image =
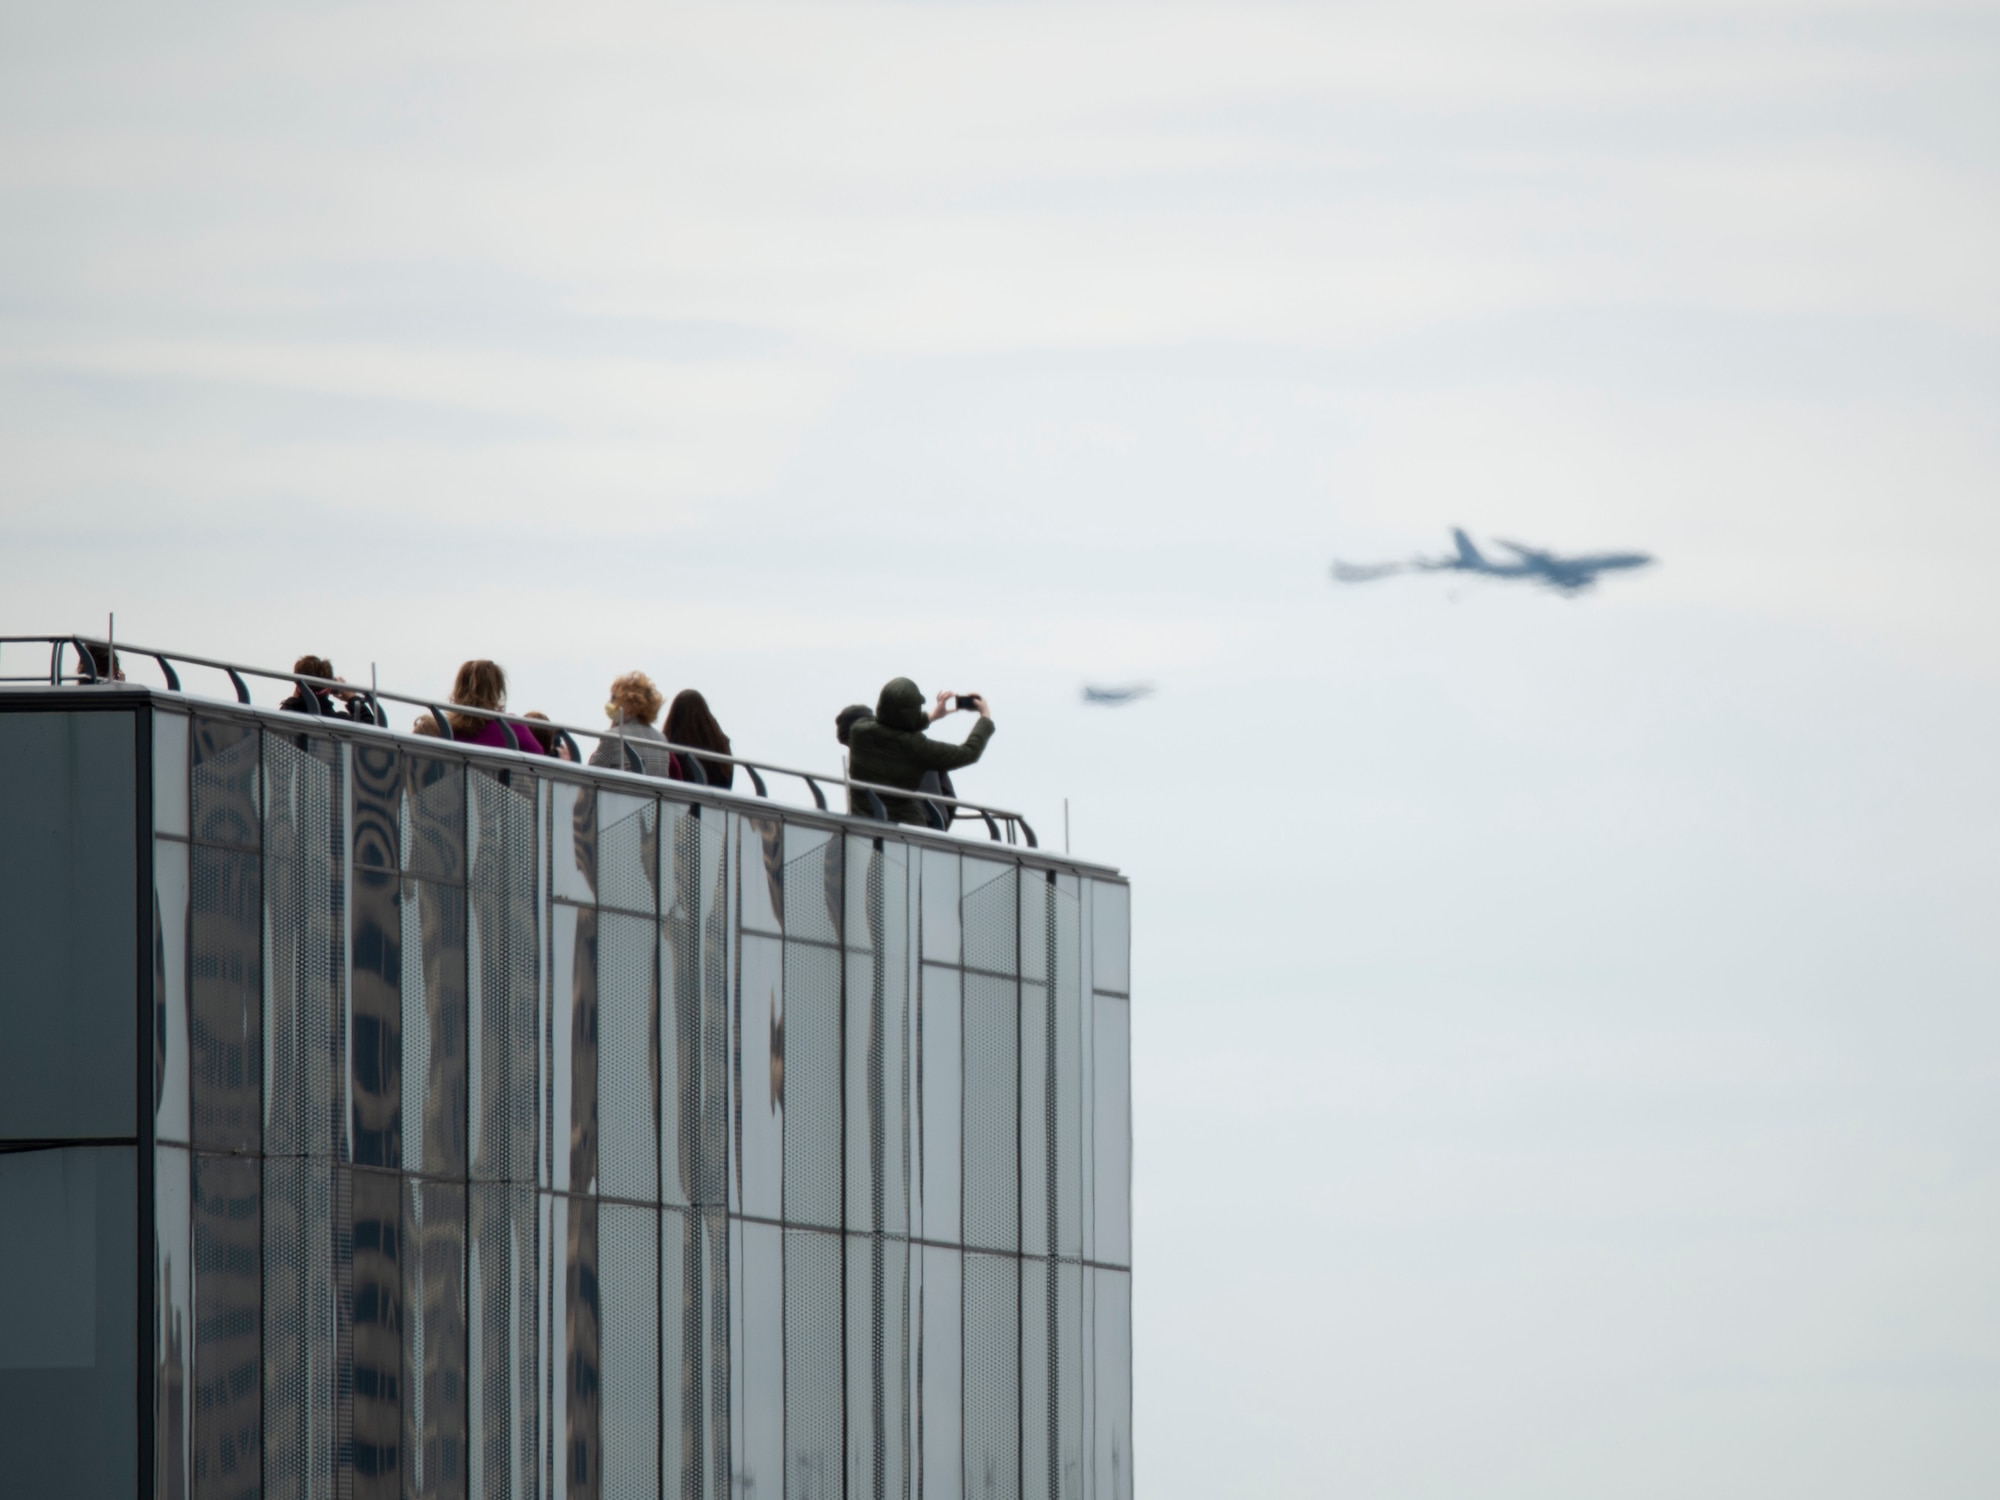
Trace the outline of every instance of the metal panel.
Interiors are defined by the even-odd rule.
[[[513,773],[474,772],[470,780],[471,814],[468,837],[470,871],[467,958],[468,1073],[470,1174],[475,1178],[524,1183],[537,1181],[535,1114],[539,1091],[537,1016],[540,909],[536,899],[534,795]]]
[[[263,1018],[268,1074],[264,1081],[265,1153],[274,1156],[331,1156],[338,1138],[342,1069],[345,873],[344,800],[338,746],[330,740],[267,733],[264,750],[267,855],[264,892],[267,920]]]
[[[657,978],[658,928],[653,917],[604,912],[599,915],[598,1054],[599,1157],[600,1191],[604,1196],[656,1202],[659,1196],[660,1058],[658,1046],[659,1006]]]
[[[1055,1021],[1053,1056],[1055,1067],[1055,1114],[1050,1131],[1056,1146],[1051,1174],[1055,1189],[1054,1233],[1058,1255],[1074,1257],[1082,1254],[1082,1017],[1080,930],[1081,916],[1075,877],[1059,876],[1054,894],[1053,994]]]
[[[187,1150],[161,1145],[154,1154],[154,1319],[152,1393],[154,1411],[153,1500],[191,1500],[192,1481],[194,1385],[193,1366],[194,1313],[192,1259],[193,1244],[191,1162]],[[19,1213],[19,1204],[10,1204],[10,1212]]]
[[[597,794],[594,788],[558,781],[546,781],[549,808],[550,890],[554,898],[588,904],[595,902],[597,871]]]
[[[701,1145],[701,1085],[702,1063],[700,821],[692,809],[669,801],[661,806],[660,859],[661,918],[658,963],[658,1035],[656,1048],[660,1107],[661,1198],[672,1205],[694,1202]]]
[[[660,804],[654,798],[601,790],[597,793],[597,898],[600,906],[654,918],[658,912],[658,899],[655,882],[660,868],[657,845]]]
[[[838,1234],[791,1230],[785,1232],[784,1345],[785,1500],[842,1500],[844,1463],[842,1243]]]
[[[357,814],[356,867],[352,869],[349,896],[349,1130],[352,1158],[357,1164],[388,1167],[402,1166],[403,930],[400,877],[392,872],[359,867],[360,827]]]
[[[926,963],[922,969],[920,1004],[921,1068],[919,1083],[918,1160],[922,1181],[921,1238],[955,1243],[960,1240],[961,1218],[963,1053],[962,1048],[962,984],[960,971]]]
[[[908,1479],[909,1423],[909,1242],[880,1235],[854,1235],[847,1238],[846,1311],[848,1500],[905,1500]]]
[[[843,841],[840,835],[829,830],[786,824],[783,835],[784,873],[781,883],[785,898],[785,932],[788,937],[838,945],[843,914]]]
[[[352,1500],[402,1500],[404,1462],[402,1413],[404,1296],[403,1178],[391,1173],[357,1167],[350,1176],[349,1233],[351,1401]]]
[[[784,1120],[783,1057],[785,1013],[783,944],[777,939],[745,933],[742,938],[736,1054],[739,1060],[736,1126],[737,1200],[743,1213],[776,1220],[782,1216]]]
[[[154,1129],[156,1139],[186,1143],[190,1138],[190,1075],[189,950],[191,935],[189,846],[171,840],[154,840],[154,862]]]
[[[657,1209],[605,1202],[600,1207],[600,1261],[602,1313],[602,1426],[603,1500],[659,1500],[661,1471],[661,1216]]]
[[[961,956],[960,885],[959,855],[953,851],[925,848],[920,851],[921,887],[921,921],[922,959],[928,963],[958,964]]]
[[[838,949],[787,940],[784,947],[785,968],[782,1048],[774,1059],[784,1131],[784,1217],[787,1221],[839,1230],[842,1212],[841,1045],[842,957]]]
[[[253,1152],[261,1148],[260,1110],[263,1040],[261,861],[255,853],[199,846],[191,849],[190,1122],[194,1145],[218,1151]]]
[[[964,982],[964,1143],[963,1232],[966,1245],[1013,1252],[1020,1241],[1019,1103],[1020,1073],[1018,1052],[1020,1024],[1017,981],[971,972]]]
[[[1093,1101],[1093,1199],[1094,1252],[1097,1259],[1115,1265],[1131,1265],[1130,1184],[1131,1143],[1129,1001],[1101,994],[1094,997]]]
[[[734,1486],[739,1493],[768,1497],[785,1494],[785,1377],[783,1233],[777,1226],[732,1219],[730,1226],[741,1276],[732,1282],[732,1369],[738,1372],[732,1382],[737,1411],[732,1425],[741,1433],[741,1440],[733,1446]]]
[[[190,722],[189,715],[164,711],[155,707],[152,716],[153,762],[152,766],[154,831],[159,834],[187,837],[190,831],[190,793],[189,776]]]
[[[402,1027],[401,1085],[402,1163],[409,1170],[462,1178],[466,1171],[467,1074],[466,1063],[466,954],[465,891],[459,887],[404,877],[401,899],[402,954],[401,977]]]
[[[192,724],[190,767],[190,826],[194,839],[253,851],[260,846],[259,732],[256,724],[196,714]]]
[[[598,1168],[598,966],[597,945],[598,915],[594,910],[557,903],[551,908],[552,1004],[546,1039],[550,1051],[545,1065],[550,1084],[549,1116],[553,1133],[549,1185],[557,1190],[595,1193]]]
[[[783,828],[778,818],[732,815],[738,827],[740,924],[742,930],[782,934],[785,905],[783,889],[784,865]]]
[[[1009,975],[1016,974],[1018,946],[1017,867],[1012,864],[966,857],[962,863],[963,894],[961,900],[964,967]]]
[[[267,1500],[333,1500],[340,1461],[332,1419],[337,1408],[334,1168],[324,1155],[316,1159],[266,1159],[263,1188],[263,1277],[264,1475]]]
[[[464,767],[458,760],[405,752],[403,756],[402,865],[407,872],[427,879],[462,885],[466,868],[466,800]]]
[[[923,1268],[917,1329],[918,1449],[916,1500],[959,1500],[963,1494],[962,1257],[960,1251],[925,1245],[920,1252]]]
[[[967,1253],[964,1268],[965,1494],[978,1500],[1016,1500],[1021,1490],[1020,1455],[1020,1263],[1012,1257]]]
[[[846,1044],[846,1222],[849,1228],[880,1232],[907,1233],[908,1125],[905,1106],[910,1094],[907,1036],[911,1028],[907,974],[908,848],[891,840],[848,840]]]
[[[404,1179],[404,1232],[403,1451],[406,1465],[405,1494],[412,1500],[461,1500],[466,1494],[467,1443],[466,1190],[462,1184]]]
[[[1130,1272],[1091,1269],[1093,1378],[1092,1433],[1093,1500],[1133,1500]]]
[[[198,1154],[193,1163],[194,1306],[195,1350],[194,1494],[197,1500],[251,1500],[261,1494],[261,1306],[261,1164],[253,1158]]]
[[[538,1328],[536,1286],[536,1208],[534,1191],[526,1185],[474,1183],[468,1189],[469,1233],[468,1282],[469,1475],[471,1500],[529,1500],[540,1493],[535,1394]]]
[[[1055,1044],[1055,1018],[1048,986],[1024,982],[1020,988],[1020,1172],[1021,1250],[1028,1255],[1051,1254],[1050,1228],[1057,1206],[1053,1191],[1055,1158],[1053,1129],[1058,1105],[1049,1061]]]

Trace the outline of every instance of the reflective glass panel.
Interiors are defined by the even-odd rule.
[[[784,1216],[787,1221],[837,1229],[841,1227],[842,1193],[841,1168],[841,1053],[842,955],[838,949],[787,940],[784,946],[785,975],[781,1049],[775,1057],[784,1134]]]
[[[921,913],[922,957],[927,962],[954,964],[960,962],[960,862],[957,852],[927,848],[920,851],[921,865]]]
[[[335,1228],[334,1167],[329,1157],[265,1159],[263,1185],[263,1458],[266,1489],[270,1496],[317,1500],[334,1495],[338,1452],[333,1425],[338,1396],[334,1256]]]
[[[846,840],[846,870],[843,882],[845,911],[843,934],[847,946],[858,951],[878,951],[886,941],[893,943],[901,950],[907,946],[907,893],[910,847],[891,838],[858,836]]]
[[[1129,993],[1129,917],[1130,887],[1122,883],[1092,880],[1093,952],[1093,984],[1096,989],[1123,994]]]
[[[191,836],[203,841],[249,849],[259,847],[259,730],[254,723],[195,715],[192,726],[190,772]]]
[[[508,1500],[537,1493],[535,1381],[537,1329],[535,1283],[535,1194],[522,1185],[474,1183],[469,1187],[468,1356],[470,1487],[473,1500]]]
[[[598,1168],[597,945],[598,916],[594,910],[557,903],[551,910],[552,1008],[548,1037],[551,1053],[547,1066],[551,1092],[552,1154],[552,1186],[563,1191],[594,1192]]]
[[[573,1455],[570,1448],[567,1360],[569,1337],[568,1269],[570,1262],[569,1218],[571,1200],[561,1194],[538,1193],[540,1262],[537,1268],[537,1295],[540,1302],[538,1364],[536,1387],[540,1451],[543,1456],[544,1493],[552,1500],[567,1496]]]
[[[1020,971],[1023,978],[1046,982],[1050,969],[1050,953],[1054,940],[1051,920],[1054,885],[1047,871],[1024,867],[1021,871],[1019,885]]]
[[[196,1497],[253,1496],[261,1494],[261,1204],[260,1163],[254,1158],[198,1155],[194,1158],[193,1194],[196,1408],[195,1412],[194,1487]]]
[[[927,1245],[921,1251],[923,1274],[917,1332],[919,1405],[917,1414],[920,1494],[927,1500],[958,1500],[963,1495],[961,1285],[961,1252]]]
[[[700,821],[684,805],[668,802],[662,805],[659,976],[659,1023],[657,1047],[661,1117],[661,1192],[663,1201],[682,1205],[694,1201],[700,1133],[701,1034]]]
[[[792,937],[834,944],[839,942],[843,904],[843,845],[840,837],[828,830],[787,824],[783,832],[785,871],[780,885],[788,901],[785,909],[786,931]]]
[[[461,1178],[465,1173],[465,1137],[467,1104],[465,891],[461,888],[405,877],[401,896],[402,1092],[403,1165],[408,1169]]]
[[[739,1442],[732,1456],[735,1466],[733,1489],[738,1494],[783,1495],[785,1415],[783,1233],[777,1226],[731,1220],[731,1232],[739,1237],[740,1285],[733,1287],[735,1341],[731,1359],[741,1386],[737,1393]]]
[[[1132,1451],[1130,1272],[1094,1269],[1089,1272],[1094,1282],[1093,1309],[1094,1394],[1092,1431],[1095,1484],[1093,1494],[1106,1500],[1130,1500],[1133,1494]]]
[[[742,940],[738,1054],[740,1099],[736,1123],[737,1199],[744,1213],[778,1220],[782,1214],[783,1162],[784,1043],[783,944],[775,939],[745,934]]]
[[[493,773],[481,770],[471,773],[470,869],[467,947],[469,1150],[473,1177],[528,1183],[537,1179],[534,1157],[537,1098],[538,903],[536,899],[534,794],[513,772]]]
[[[906,1041],[913,1027],[907,984],[907,846],[883,840],[856,838],[847,841],[847,941],[853,953],[848,966],[846,1007],[847,1129],[847,1226],[872,1231],[908,1232],[906,1190],[908,1130],[904,1105],[911,1092]]]
[[[961,1124],[962,1096],[961,977],[959,971],[926,964],[922,968],[920,1109],[918,1118],[919,1158],[923,1190],[921,1233],[925,1239],[956,1242],[960,1239]]]
[[[600,790],[598,794],[598,899],[601,906],[654,917],[657,911],[656,879],[660,865],[657,838],[660,804],[653,798]]]
[[[785,1494],[791,1500],[842,1500],[844,1435],[842,1243],[838,1234],[791,1230],[785,1232],[784,1373]]]
[[[403,1482],[402,1409],[404,1304],[402,1178],[387,1172],[358,1168],[351,1173],[350,1355],[352,1372],[350,1434],[355,1500],[400,1500]]]
[[[256,1151],[261,1144],[262,1010],[262,944],[261,859],[255,854],[195,845],[190,854],[191,931],[190,1096],[192,1136],[196,1146],[228,1151]]]
[[[10,1496],[121,1500],[139,1490],[143,1475],[138,1428],[141,1370],[147,1342],[137,1303],[143,1272],[137,1222],[136,1152],[129,1145],[0,1151],[0,1454],[6,1458],[0,1486]],[[177,1474],[185,1451],[168,1432],[160,1452],[142,1455],[149,1466],[164,1457]],[[169,1396],[185,1411],[192,1387],[185,1385]]]
[[[415,875],[459,884],[465,877],[466,819],[464,765],[457,760],[406,753],[404,757],[404,832],[402,852],[404,868]]]
[[[190,932],[189,852],[186,844],[156,839],[154,847],[155,911],[154,950],[154,1062],[155,1135],[159,1139],[183,1142],[190,1140],[189,1067],[188,945]]]
[[[1051,1253],[1049,1228],[1055,1207],[1051,1192],[1054,1165],[1052,1128],[1057,1107],[1049,1061],[1054,1041],[1054,1016],[1047,986],[1023,982],[1020,988],[1020,1176],[1021,1249],[1025,1254],[1042,1255]]]
[[[349,765],[352,793],[353,821],[352,864],[358,869],[401,869],[402,787],[402,760],[394,746],[349,741]]]
[[[784,857],[781,822],[775,817],[749,817],[733,815],[738,826],[740,924],[744,930],[774,933],[782,932]]]
[[[702,1363],[701,1429],[697,1435],[701,1443],[700,1465],[702,1493],[710,1500],[732,1500],[734,1468],[731,1457],[734,1365],[732,1357],[732,1237],[729,1222],[721,1210],[709,1210],[698,1215],[699,1248],[702,1259],[700,1274]]]
[[[466,1494],[466,1202],[463,1184],[405,1179],[404,1202],[407,1254],[404,1259],[404,1451],[408,1467],[406,1494],[427,1500],[456,1500]]]
[[[909,1246],[906,1240],[879,1235],[854,1235],[847,1238],[846,1318],[847,1444],[850,1500],[902,1500],[908,1443],[909,1388],[906,1366],[909,1295]]]
[[[1015,974],[1019,920],[1017,909],[1017,868],[1014,864],[968,858],[962,861],[963,894],[961,903],[965,967],[1010,975]]]
[[[602,1403],[603,1497],[657,1497],[661,1467],[660,1214],[657,1209],[604,1202],[600,1207],[600,1260],[603,1343],[603,1398]],[[678,1299],[681,1289],[676,1283],[671,1294]]]
[[[559,899],[590,903],[595,901],[597,870],[597,799],[594,789],[560,781],[545,782],[548,794],[550,823],[549,844],[551,855],[551,893]]]
[[[189,785],[189,719],[187,715],[156,709],[152,717],[153,757],[153,811],[155,832],[186,837],[190,830]]]
[[[698,861],[702,904],[699,912],[701,1008],[698,1148],[695,1159],[695,1202],[721,1206],[730,1195],[728,1180],[731,1087],[730,1050],[733,986],[726,814],[710,808],[699,820]],[[727,1474],[726,1462],[719,1472]]]
[[[964,1264],[965,1493],[969,1497],[1016,1497],[1020,1492],[1020,1296],[1018,1262],[1011,1257],[967,1253]]]
[[[1056,1292],[1053,1319],[1055,1356],[1053,1385],[1055,1394],[1053,1424],[1056,1472],[1060,1482],[1056,1500],[1081,1500],[1087,1450],[1084,1442],[1082,1386],[1083,1366],[1082,1268],[1074,1261],[1057,1261],[1053,1276]]]
[[[264,754],[267,858],[264,896],[267,921],[263,1017],[268,1072],[264,1082],[265,1151],[271,1155],[331,1155],[339,1138],[342,1018],[341,993],[344,970],[344,838],[339,749],[335,742],[267,733]]]
[[[1130,1265],[1130,1169],[1131,1135],[1129,1089],[1129,1001],[1099,994],[1095,999],[1093,1177],[1095,1258],[1117,1265]]]
[[[402,1163],[402,981],[404,933],[400,877],[389,871],[356,868],[351,875],[348,1051],[351,1158],[358,1164],[395,1167]]]
[[[1017,981],[972,972],[964,981],[964,1240],[967,1245],[1011,1251],[1018,1247],[1020,1230],[1019,1027]]]
[[[193,1388],[192,1215],[190,1155],[185,1149],[162,1145],[155,1151],[154,1230],[154,1319],[152,1392],[154,1405],[154,1494],[157,1500],[190,1500],[191,1484]],[[7,1198],[8,1214],[18,1223],[28,1218],[26,1206],[16,1197]],[[0,1184],[5,1182],[5,1166],[0,1164]]]
[[[704,1401],[706,1383],[700,1278],[701,1258],[697,1216],[671,1208],[662,1212],[659,1233],[660,1402],[657,1419],[661,1427],[662,1500],[699,1500]]]
[[[603,1456],[601,1418],[603,1337],[599,1240],[599,1206],[593,1199],[568,1199],[565,1230],[567,1243],[562,1284],[565,1306],[558,1398],[565,1407],[565,1443],[554,1451],[559,1459],[556,1489],[570,1500],[598,1500],[602,1493]]]
[[[659,1077],[657,960],[658,928],[653,918],[606,912],[599,916],[599,1154],[600,1192],[605,1196],[655,1202],[658,1194]]]
[[[1054,1134],[1056,1146],[1053,1174],[1056,1191],[1056,1250],[1061,1256],[1081,1256],[1083,1243],[1081,1226],[1083,1129],[1082,1108],[1082,997],[1080,963],[1080,909],[1074,877],[1058,878],[1054,900],[1054,974],[1055,1046],[1053,1056],[1056,1070]]]

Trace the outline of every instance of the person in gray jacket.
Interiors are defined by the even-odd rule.
[[[646,673],[635,671],[619,676],[611,685],[606,711],[613,727],[612,732],[600,740],[587,759],[591,765],[630,770],[664,778],[677,775],[678,759],[665,748],[664,735],[652,724],[663,703],[663,696]]]

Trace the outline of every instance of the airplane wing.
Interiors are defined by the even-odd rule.
[[[1150,695],[1153,689],[1151,684],[1134,684],[1120,687],[1101,687],[1085,685],[1082,690],[1083,701],[1087,704],[1103,706],[1122,706]]]
[[[1553,554],[1545,550],[1530,547],[1503,539],[1496,538],[1497,543],[1524,560],[1542,564],[1554,564],[1557,560]]]
[[[1335,581],[1345,583],[1360,583],[1376,580],[1410,570],[1414,564],[1399,562],[1368,564],[1348,563],[1336,559],[1332,564],[1331,573]]]

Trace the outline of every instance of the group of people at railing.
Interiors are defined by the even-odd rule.
[[[917,824],[938,820],[934,798],[956,799],[949,773],[978,761],[995,728],[984,696],[940,691],[929,705],[913,680],[898,677],[885,684],[874,707],[852,704],[835,716],[835,736],[845,752],[850,781],[918,793],[917,797],[884,796],[849,787],[849,811]],[[733,787],[736,765],[731,742],[699,690],[683,688],[669,704],[647,673],[634,670],[613,679],[605,709],[609,722],[587,760],[594,765],[723,788]],[[442,729],[433,713],[418,714],[411,732],[472,744],[568,759],[578,754],[574,740],[535,709],[509,716],[506,672],[496,661],[474,658],[458,668]],[[379,725],[379,696],[344,686],[330,659],[309,653],[296,659],[292,671],[295,689],[280,709]],[[933,740],[926,733],[931,724],[957,710],[976,712],[979,717],[962,745]],[[93,680],[123,680],[124,672],[109,645],[78,641]],[[655,726],[664,704],[665,725]]]

